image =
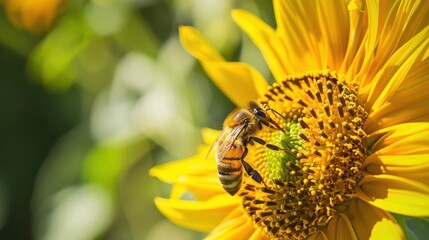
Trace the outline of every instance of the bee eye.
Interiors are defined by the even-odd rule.
[[[249,110],[253,110],[253,115],[260,119],[264,119],[268,117],[267,116],[261,104],[256,101],[250,101],[249,104]]]
[[[255,108],[254,110],[254,114],[258,117],[262,118],[266,118],[267,115],[266,115],[265,111],[262,110],[258,108]]]

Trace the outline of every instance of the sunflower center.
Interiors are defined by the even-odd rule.
[[[335,214],[341,211],[350,199],[355,197],[355,187],[363,175],[361,169],[362,163],[366,156],[366,149],[363,142],[365,135],[362,126],[368,115],[357,101],[356,86],[347,84],[343,77],[328,71],[303,74],[289,77],[281,83],[270,86],[266,94],[259,101],[265,105],[272,119],[278,123],[286,132],[264,126],[255,136],[267,141],[267,145],[255,144],[249,146],[249,153],[245,160],[252,164],[261,175],[264,180],[263,184],[258,184],[250,179],[245,179],[243,191],[239,194],[244,197],[242,203],[246,212],[252,219],[257,228],[262,228],[269,238],[303,239],[324,227]],[[268,144],[277,146],[278,148],[269,147]]]

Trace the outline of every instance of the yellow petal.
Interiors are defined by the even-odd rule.
[[[347,216],[343,214],[337,214],[329,223],[327,232],[328,236],[327,235],[328,239],[348,239],[352,240],[353,239],[357,239],[354,232],[353,228]]]
[[[246,11],[242,10],[235,10],[232,12],[232,16],[235,22],[248,34],[250,38],[261,51],[276,80],[279,81],[283,80],[286,75],[287,71],[285,65],[286,61],[286,53],[283,46],[281,41],[276,35],[275,31],[268,25],[256,16]]]
[[[259,228],[255,230],[255,231],[249,239],[250,240],[268,240],[268,238],[263,235],[265,234],[263,234],[261,229]]]
[[[349,37],[349,17],[347,9],[347,1],[326,1],[324,2],[316,1],[317,17],[316,27],[320,29],[320,35],[322,43],[321,46],[322,49],[320,58],[322,59],[321,63],[330,69],[339,70],[344,58],[347,48],[347,41]]]
[[[380,7],[380,1],[366,1],[362,4],[367,8],[361,9],[361,15],[367,12],[367,17],[365,17],[365,22],[362,27],[367,30],[363,39],[364,40],[360,46],[359,54],[356,57],[352,65],[352,70],[346,75],[350,78],[355,77],[354,81],[357,81],[360,86],[358,89],[359,91],[359,95],[364,96],[359,98],[361,104],[365,104],[367,97],[369,89],[369,84],[372,80],[373,77],[379,70],[372,67],[376,58],[375,54],[377,47],[377,43],[379,40],[379,32],[383,25],[383,21],[384,17],[389,9],[387,6]]]
[[[309,1],[290,1],[274,0],[274,8],[277,26],[277,35],[284,42],[286,57],[286,68],[289,73],[305,72],[309,70],[330,68],[343,74],[347,73],[350,80],[354,77],[355,73],[360,69],[360,65],[364,56],[362,48],[366,31],[366,17],[362,8],[356,4],[359,8],[354,11],[347,11],[347,1],[329,1],[325,2]],[[360,58],[355,60],[358,50],[360,53]]]
[[[429,123],[423,122],[418,122],[416,123],[407,123],[393,126],[381,129],[369,135],[369,137],[380,135],[382,135],[378,141],[372,146],[371,150],[381,155],[410,155],[429,154],[429,139],[427,134],[429,131]]]
[[[396,176],[384,174],[380,175],[367,175],[359,182],[359,186],[355,189],[359,198],[383,210],[408,216],[414,216],[418,217],[425,216],[429,216],[429,186],[422,183]]]
[[[364,163],[363,167],[368,174],[374,175],[387,174],[401,177],[423,183],[429,186],[429,154],[409,155],[386,155],[375,153],[367,158]]]
[[[363,80],[357,76],[362,75],[362,65],[367,57],[366,50],[373,48],[376,39],[372,37],[377,35],[370,34],[376,27],[372,25],[369,29],[368,25],[368,21],[374,23],[377,19],[379,13],[378,10],[377,1],[370,2],[362,1],[355,1],[345,1],[344,3],[348,2],[348,7],[349,24],[347,49],[341,66],[338,72],[345,75],[347,82],[361,84],[359,83]],[[371,7],[367,7],[367,5],[372,5]]]
[[[178,200],[159,198],[155,198],[155,204],[161,213],[174,223],[183,227],[206,232],[210,231],[222,222],[223,219],[232,211],[238,207],[239,199],[226,194],[224,195],[218,195],[206,201],[198,201]]]
[[[221,91],[238,107],[243,107],[247,106],[249,101],[257,99],[265,93],[268,85],[263,76],[256,70],[248,64],[237,62],[216,62],[202,61],[202,66],[207,74]]]
[[[209,146],[204,146],[207,151],[203,151],[199,152],[198,154],[186,159],[178,160],[164,164],[159,165],[152,168],[149,172],[150,175],[158,178],[162,181],[169,183],[178,181],[181,177],[186,176],[209,176],[216,172],[216,165],[215,161],[205,160],[205,154],[208,150]]]
[[[429,69],[429,61],[427,60],[420,64],[419,64],[411,69],[405,78],[403,82],[396,92],[391,96],[389,101],[372,113],[369,116],[366,122],[366,126],[370,131],[402,123],[411,122],[429,121],[429,108],[426,106],[429,101],[429,94],[424,90],[429,89],[429,75],[426,70]]]
[[[189,158],[175,161],[153,167],[149,172],[150,175],[156,177],[162,181],[174,185],[170,194],[170,199],[180,199],[184,193],[189,192],[198,200],[206,200],[216,195],[225,193],[225,192],[220,183],[217,174],[216,161],[212,158],[206,158],[207,153],[221,131],[206,128],[202,130],[203,139],[208,144],[200,146],[197,154]]]
[[[224,59],[204,38],[195,28],[187,26],[180,26],[179,29],[180,39],[182,44],[189,53],[201,61],[224,61]]]
[[[218,137],[221,132],[222,131],[208,128],[203,128],[201,131],[203,138],[204,143],[211,146],[215,141],[217,137]]]
[[[219,194],[224,194],[225,192],[220,183],[217,174],[216,164],[214,159],[204,159],[208,149],[206,145],[200,153],[190,158],[171,162],[153,167],[149,172],[150,175],[156,177],[162,181],[173,184],[173,190],[177,190],[171,192],[170,198],[175,199],[179,199],[188,190],[197,200],[205,200]]]
[[[359,238],[363,240],[368,239],[405,239],[405,236],[400,226],[392,216],[387,212],[377,208],[363,201],[358,199],[353,199],[350,204],[349,218]]]
[[[361,70],[362,59],[364,59],[365,55],[364,47],[366,42],[365,37],[369,35],[367,35],[368,24],[366,15],[362,14],[364,11],[365,3],[361,1],[349,1],[348,7],[349,13],[349,28],[347,48],[345,56],[343,62],[339,71],[337,72],[346,74],[346,79],[349,79],[350,82],[354,81],[354,76]]]
[[[320,31],[318,33],[315,4],[312,2],[308,2],[304,3],[300,1],[285,1],[277,0],[273,2],[277,26],[276,31],[284,46],[285,59],[284,64],[286,70],[289,74],[306,72],[310,70],[326,68],[326,62],[322,62],[322,60],[327,58],[321,58],[321,43],[313,36],[320,36]],[[310,34],[308,33],[314,31]]]
[[[253,224],[247,217],[243,215],[242,211],[238,207],[232,211],[229,216],[220,223],[204,240],[213,240],[217,239],[222,240],[229,240],[227,239],[236,240],[241,240],[239,239],[245,240],[249,239],[255,231]]]
[[[380,12],[388,10],[389,9],[385,9],[381,8],[380,10],[379,2],[377,1],[370,1],[366,2],[368,14],[368,37],[366,41],[365,47],[366,53],[366,58],[370,58],[374,55],[372,54],[375,50],[378,36],[378,32],[381,27],[379,21],[380,17]],[[383,14],[381,13],[381,15],[385,15]]]
[[[367,89],[366,87],[370,84],[374,77],[393,54],[425,27],[427,26],[427,13],[428,5],[427,1],[400,1],[366,1],[368,12],[368,37],[365,46],[365,58],[361,70],[361,84],[360,91]]]
[[[174,185],[173,185],[171,190],[169,198],[175,200],[180,200],[186,192],[187,190],[186,186],[182,185],[178,185],[176,184]]]
[[[204,177],[199,177],[187,176],[189,177],[184,177],[177,183],[176,184],[184,186],[197,200],[205,200],[219,194],[224,194],[226,193],[221,184],[217,176],[209,177],[210,178]]]
[[[191,27],[180,27],[179,31],[181,42],[188,52],[198,59],[201,63],[206,73],[224,94],[236,105],[242,107],[247,106],[248,101],[256,99],[264,93],[267,87],[267,83],[263,76],[256,70],[247,64],[238,62],[225,62],[223,58],[201,35],[197,30]]]
[[[366,102],[366,108],[368,112],[376,111],[391,99],[391,97],[403,82],[413,65],[421,63],[429,46],[429,27],[427,27],[405,44],[391,56],[387,62],[372,80],[367,101]]]

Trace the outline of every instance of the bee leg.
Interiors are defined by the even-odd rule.
[[[267,147],[268,148],[275,151],[284,150],[290,150],[287,148],[281,148],[277,146],[272,144],[268,144],[262,139],[257,137],[251,136],[249,138],[249,142],[251,143],[256,142]]]
[[[241,157],[241,160],[244,161],[244,159],[246,156],[248,152],[248,148],[246,147],[244,147],[244,149],[243,153]]]
[[[262,178],[259,173],[244,160],[248,152],[248,148],[246,147],[245,147],[242,155],[241,158],[242,163],[247,174],[253,178],[256,182],[261,183],[263,181]]]
[[[259,183],[263,182],[261,175],[255,170],[245,161],[242,158],[242,162],[245,170],[248,175],[252,177],[252,179]]]
[[[257,121],[262,125],[260,126],[264,125],[268,127],[271,127],[269,123],[267,121],[260,119]]]
[[[262,145],[266,145],[266,142],[262,139],[257,137],[251,136],[249,137],[249,141],[252,145],[255,141],[256,142]]]
[[[261,121],[258,121],[259,130],[262,130],[262,126],[263,128]]]

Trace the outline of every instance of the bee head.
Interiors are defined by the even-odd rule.
[[[244,123],[244,122],[249,120],[252,116],[250,112],[245,109],[240,109],[235,113],[233,118],[233,122],[238,125]]]
[[[268,118],[266,113],[262,106],[259,102],[255,101],[250,101],[249,104],[249,109],[252,111],[256,118],[261,119],[266,119]]]

